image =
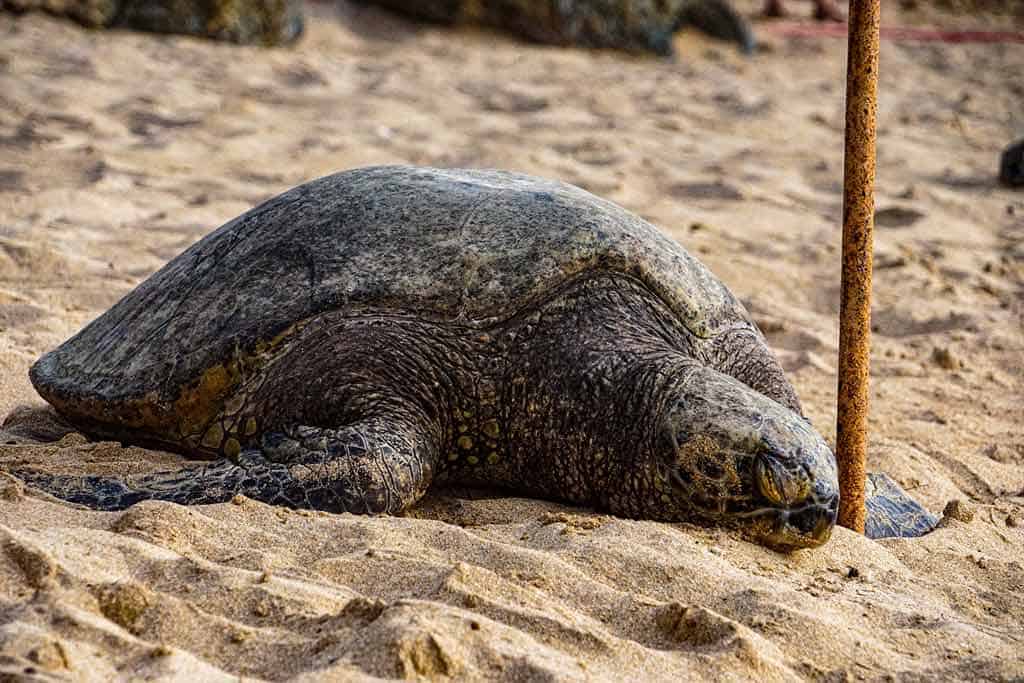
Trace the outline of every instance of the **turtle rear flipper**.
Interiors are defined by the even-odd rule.
[[[221,461],[209,465],[124,478],[88,476],[51,475],[34,471],[13,471],[13,475],[21,479],[27,484],[61,499],[95,509],[109,511],[122,510],[144,500],[160,500],[187,505],[223,503],[238,493],[261,501],[293,507],[307,507],[300,502],[309,497],[290,484],[293,479],[287,467],[267,461],[255,451],[248,451],[239,456],[239,462]]]
[[[685,4],[679,16],[677,28],[684,25],[692,25],[706,34],[718,39],[736,43],[745,54],[752,54],[758,46],[749,22],[732,7],[727,0],[692,0]]]
[[[375,421],[337,429],[300,427],[266,435],[261,449],[243,451],[236,462],[226,460],[203,466],[122,479],[98,477],[55,476],[33,471],[12,472],[26,483],[62,499],[96,509],[121,510],[143,500],[163,500],[185,505],[223,503],[238,494],[273,505],[365,514],[398,513],[416,502],[429,485],[433,471],[433,455],[438,451],[428,433],[401,425]]]
[[[932,531],[940,520],[911,497],[890,477],[883,473],[869,473],[866,485],[866,514],[865,533],[868,538],[874,539],[894,537],[918,537]]]
[[[15,470],[9,472],[29,486],[66,501],[83,505],[95,509],[112,511],[125,509],[138,502],[156,497],[140,480],[130,483],[122,479],[92,476],[53,475],[33,470]],[[160,475],[181,475],[191,470],[181,470],[180,473],[160,473]]]

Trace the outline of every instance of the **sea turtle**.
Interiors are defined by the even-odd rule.
[[[750,25],[731,5],[729,0],[573,0],[557,2],[550,0],[361,0],[418,18],[450,25],[469,24],[505,30],[539,43],[596,48],[610,48],[636,52],[651,52],[664,56],[674,56],[673,35],[683,26],[692,26],[713,37],[737,43],[744,52],[751,53],[757,45]]]
[[[31,380],[41,395],[87,434],[162,447],[220,462],[124,480],[17,472],[23,479],[68,500],[103,509],[120,509],[144,499],[213,504],[240,494],[272,504],[361,513],[399,513],[415,503],[433,481],[495,486],[595,507],[628,517],[701,521],[738,527],[766,544],[784,548],[817,546],[830,537],[838,502],[836,461],[828,446],[803,416],[794,390],[743,306],[705,266],[643,219],[575,187],[515,173],[392,166],[350,170],[300,185],[234,219],[190,247],[31,369]],[[916,503],[890,491],[890,512]]]
[[[293,43],[303,32],[302,1],[297,0],[65,0],[56,2],[47,0],[0,0],[0,8],[20,12],[37,9],[72,19],[89,28],[126,28],[159,33],[191,35],[245,44],[280,45]]]

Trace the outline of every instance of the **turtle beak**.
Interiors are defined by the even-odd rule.
[[[769,544],[784,549],[820,546],[829,539],[836,520],[839,500],[837,488],[827,476],[812,480],[806,468],[797,461],[779,459],[767,454],[760,454],[755,459],[753,469],[753,483],[762,500],[768,507],[761,510],[765,521],[771,520],[764,538]]]
[[[837,517],[839,496],[832,488],[819,482],[813,486],[809,481],[802,480],[795,483],[786,479],[787,474],[781,474],[776,468],[755,463],[755,481],[763,497],[772,507],[755,513],[770,523],[763,538],[768,544],[784,550],[820,546],[829,539]]]

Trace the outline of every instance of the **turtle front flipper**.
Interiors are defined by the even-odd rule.
[[[12,472],[27,483],[62,499],[103,510],[123,509],[143,500],[163,500],[185,505],[222,503],[239,494],[268,504],[362,514],[398,513],[416,502],[426,490],[433,476],[433,466],[438,448],[431,433],[399,422],[369,421],[348,427],[328,429],[301,426],[263,436],[262,448],[242,452],[235,463],[227,460],[203,466],[122,479],[52,475],[28,471]]]
[[[866,511],[865,534],[868,538],[874,539],[894,537],[916,537],[924,535],[934,529],[940,520],[911,497],[890,477],[883,473],[869,473],[866,484]]]
[[[439,448],[436,437],[427,429],[400,421],[370,419],[353,426],[334,429],[301,426],[263,436],[261,452],[269,467],[285,467],[290,475],[289,486],[296,488],[296,495],[304,497],[297,505],[288,499],[268,500],[264,502],[300,507],[368,514],[396,514],[417,502],[430,485]],[[263,501],[258,495],[244,494]]]

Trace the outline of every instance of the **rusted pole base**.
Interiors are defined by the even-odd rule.
[[[837,450],[840,486],[839,524],[863,534],[865,524],[865,504],[864,495],[869,397],[870,312],[873,251],[875,156],[880,13],[879,0],[850,0],[846,101],[846,113],[839,361],[838,366]]]

